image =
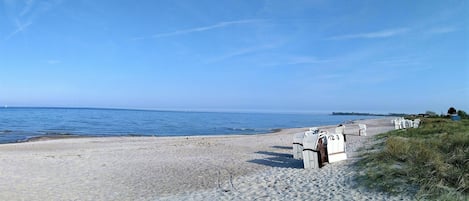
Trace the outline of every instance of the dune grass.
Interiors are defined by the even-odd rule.
[[[383,190],[392,193],[408,193],[416,196],[416,199],[447,200],[469,200],[469,120],[465,120],[457,122],[442,118],[430,119],[423,119],[423,121],[420,128],[415,129],[413,128],[393,131],[376,136],[377,143],[368,151],[363,154],[363,158],[358,164],[362,170],[358,177],[360,183],[372,189]]]

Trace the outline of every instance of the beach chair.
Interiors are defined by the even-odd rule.
[[[340,161],[348,159],[347,158],[346,152],[345,141],[342,134],[336,134],[331,134],[327,135],[326,140],[327,138],[327,147],[328,163],[332,163]]]
[[[359,136],[366,136],[366,127],[367,129],[366,124],[358,124],[359,128]]]
[[[421,120],[419,119],[415,119],[413,122],[413,128],[418,128]]]
[[[302,159],[303,145],[303,141],[305,134],[304,132],[300,132],[302,133],[298,133],[294,134],[293,141],[293,158],[296,159]]]
[[[335,128],[335,133],[338,134],[344,134],[345,127],[346,126],[342,125]]]
[[[405,129],[406,127],[405,120],[404,119],[400,121],[400,127],[401,129]]]
[[[401,119],[397,118],[393,120],[394,126],[396,130],[400,129],[400,120]]]
[[[409,128],[409,120],[408,119],[404,119],[404,128]]]
[[[316,134],[320,132],[318,128],[316,127],[312,127],[308,129],[310,130],[309,131],[313,132],[313,134]]]
[[[345,126],[343,125],[341,125],[335,128],[335,133],[338,134],[342,134],[344,139],[344,141],[346,141],[345,130]]]
[[[310,131],[306,132],[305,133],[303,143],[303,150],[302,155],[303,153],[303,158],[304,168],[307,169],[315,169],[319,168],[322,162],[321,160],[320,162],[320,155],[318,147],[319,142],[322,137],[323,139],[323,134],[321,133],[314,133]]]
[[[399,118],[398,122],[399,126],[399,129],[403,129],[404,128],[403,123],[404,119],[403,118]]]
[[[303,153],[302,155],[303,147],[303,141],[305,134],[305,133],[312,134],[317,134],[320,132],[318,128],[316,127],[312,127],[308,129],[310,130],[306,132],[297,133],[294,135],[293,144],[293,155],[294,159],[303,159]]]

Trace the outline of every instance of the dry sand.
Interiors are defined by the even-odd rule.
[[[291,153],[291,148],[293,133],[304,131],[306,128],[286,129],[272,134],[225,136],[169,137],[120,137],[59,139],[53,140],[0,145],[0,200],[316,200],[320,199],[333,200],[412,200],[404,195],[392,196],[358,187],[352,178],[357,169],[352,165],[357,158],[357,150],[374,135],[393,129],[389,118],[380,119],[359,121],[368,124],[367,136],[357,136],[358,130],[357,121],[352,124],[346,124],[345,134],[356,134],[347,136],[347,146],[348,160],[327,165],[319,170],[304,170],[302,161],[293,159]],[[332,131],[335,126],[326,126],[320,128]]]

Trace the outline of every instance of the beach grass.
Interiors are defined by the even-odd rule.
[[[363,185],[369,188],[394,193],[407,193],[415,195],[417,199],[444,200],[469,200],[469,120],[455,121],[442,118],[424,118],[420,128],[413,128],[401,130],[395,130],[375,136],[376,143],[363,153],[363,158],[357,163],[362,170],[358,176],[358,181]]]

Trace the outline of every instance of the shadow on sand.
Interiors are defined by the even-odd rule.
[[[285,149],[292,150],[293,149],[292,146],[272,146],[272,148],[281,149]]]
[[[294,159],[291,154],[280,153],[265,151],[259,151],[255,153],[271,156],[266,158],[249,160],[248,162],[254,163],[258,164],[272,167],[291,168],[299,168],[297,169],[303,168],[303,161],[301,160]]]

